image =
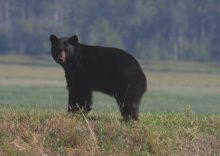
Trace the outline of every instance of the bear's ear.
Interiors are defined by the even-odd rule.
[[[73,36],[69,39],[69,43],[73,45],[77,44],[78,42],[78,37],[75,35]]]
[[[50,37],[50,40],[52,44],[58,42],[58,40],[57,36],[52,34]]]

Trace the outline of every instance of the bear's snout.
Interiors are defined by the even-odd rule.
[[[66,55],[64,51],[62,51],[60,55],[58,55],[57,59],[57,63],[64,63],[66,59]]]

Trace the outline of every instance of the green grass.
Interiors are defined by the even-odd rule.
[[[125,123],[119,114],[114,111],[96,113],[92,113],[86,118],[80,115],[76,116],[69,114],[65,111],[57,111],[50,109],[44,109],[36,108],[28,109],[24,108],[16,109],[0,109],[0,155],[40,155],[44,154],[51,155],[220,155],[220,120],[219,116],[211,115],[195,115],[189,107],[186,107],[180,114],[172,113],[152,113],[140,114],[140,121],[132,123]]]
[[[1,87],[2,91],[3,90],[1,94],[0,95],[0,106],[3,107],[7,108],[12,107],[22,107],[26,108],[39,107],[43,108],[60,110],[61,109],[65,109],[67,106],[67,92],[65,88],[52,87],[48,87],[43,87]],[[63,96],[60,96],[61,93],[63,93]]]
[[[172,92],[164,93],[153,92],[149,92],[145,94],[145,95],[140,106],[140,113],[155,112],[159,113],[164,112],[181,112],[182,108],[188,105],[194,110],[196,114],[217,114],[218,116],[220,110],[219,106],[219,102],[220,98],[218,94],[214,94],[198,93],[200,94],[183,93],[179,92],[179,93]],[[30,87],[1,87],[0,102],[0,107],[6,107],[4,108],[15,107],[20,107],[31,108],[37,106],[43,108],[59,110],[67,110],[67,102],[68,96],[67,98],[68,93],[65,87],[54,87],[48,86],[50,87],[44,86],[39,87],[35,86]],[[117,103],[113,98],[103,94],[99,93],[94,93],[93,98],[94,103],[93,106],[93,111],[104,111],[113,110],[118,111]]]

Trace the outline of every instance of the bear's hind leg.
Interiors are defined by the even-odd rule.
[[[135,121],[139,119],[138,117],[139,109],[139,105],[141,98],[141,97],[136,98],[132,97],[132,95],[130,96],[126,96],[128,97],[122,96],[117,96],[116,99],[119,106],[119,108],[123,117],[124,117],[125,121],[130,121],[135,120]]]
[[[135,121],[139,120],[138,116],[139,110],[139,103],[133,103],[127,102],[126,104],[125,102],[123,109],[122,107],[121,113],[125,120],[125,121],[129,121],[128,122],[133,120]]]

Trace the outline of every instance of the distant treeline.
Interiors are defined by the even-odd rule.
[[[71,36],[75,34],[79,36],[80,42],[91,44],[107,46],[112,46],[124,49],[136,57],[145,59],[164,60],[210,61],[220,61],[220,0],[135,0],[114,0],[106,1],[94,0],[90,1],[86,0],[40,0],[36,1],[24,0],[0,0],[0,54],[14,53],[15,54],[45,54],[50,53],[50,46],[49,37],[51,33],[61,36]]]

